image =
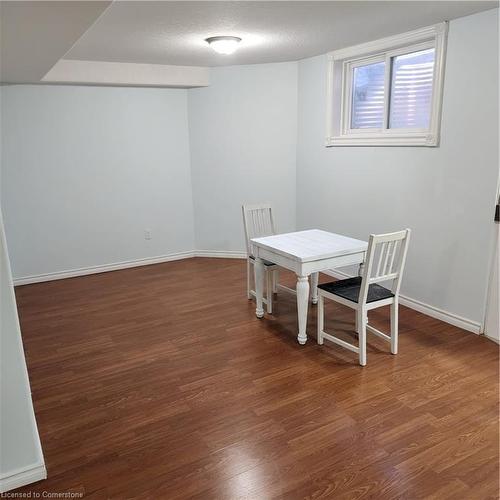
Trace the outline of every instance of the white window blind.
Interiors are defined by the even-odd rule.
[[[351,128],[355,129],[370,128],[382,128],[384,121],[384,105],[385,83],[384,79],[385,71],[385,62],[376,62],[378,63],[368,64],[354,68],[353,73],[352,105]]]
[[[397,56],[392,59],[392,76],[390,100],[389,128],[415,128],[428,129],[430,120],[433,85],[434,63],[435,49],[430,49]]]

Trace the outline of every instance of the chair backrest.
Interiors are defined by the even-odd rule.
[[[272,212],[272,208],[270,204],[260,204],[258,205],[243,205],[242,208],[245,234],[248,256],[253,255],[253,250],[250,241],[253,238],[275,235],[275,230]]]
[[[392,233],[377,235],[370,235],[360,291],[359,303],[366,303],[369,286],[371,284],[392,280],[392,291],[396,297],[399,295],[401,280],[403,274],[411,231],[410,229]]]

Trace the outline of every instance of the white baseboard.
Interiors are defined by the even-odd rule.
[[[57,280],[87,275],[101,273],[129,268],[161,263],[189,258],[198,257],[224,258],[241,259],[246,258],[246,252],[240,251],[231,251],[195,250],[191,251],[181,252],[148,258],[125,261],[70,270],[22,277],[13,279],[14,286]]]
[[[454,313],[449,312],[403,295],[400,295],[400,303],[405,306],[427,315],[455,326],[479,335],[482,333],[482,327],[481,323],[460,316]]]
[[[70,270],[37,275],[28,276],[12,279],[15,286],[35,283],[63,279],[93,274],[106,272],[148,265],[161,263],[189,258],[196,257],[195,251],[187,251],[149,258],[124,261],[110,264],[100,265]]]
[[[40,283],[44,281],[62,280],[68,278],[74,278],[78,276],[85,276],[89,274],[106,273],[110,271],[117,271],[121,269],[127,269],[131,267],[148,266],[152,264],[160,264],[163,262],[170,262],[174,260],[189,259],[193,257],[215,257],[221,259],[246,259],[246,252],[225,252],[221,250],[191,250],[193,251],[173,253],[166,255],[161,255],[144,259],[127,260],[122,262],[115,262],[111,264],[105,264],[97,266],[83,267],[66,271],[57,271],[53,273],[41,274],[36,274],[32,276],[24,276],[21,278],[13,278],[14,286],[24,285],[28,285],[32,283]]]
[[[224,251],[202,250],[195,250],[195,257],[204,257],[221,258],[242,259],[246,259],[247,253],[243,251]]]
[[[0,494],[18,488],[47,478],[47,474],[45,465],[37,464],[1,476],[0,481]]]
[[[468,319],[422,302],[418,300],[400,294],[399,299],[400,304],[439,320],[476,334],[482,334],[482,327],[481,323]],[[330,270],[323,273],[339,279],[342,279],[352,277],[353,276],[338,270]]]
[[[17,278],[13,280],[15,286],[74,277],[106,272],[135,267],[161,263],[195,257],[243,259],[246,258],[246,252],[240,251],[196,250],[171,254],[144,259],[133,260],[66,271]],[[457,315],[406,296],[400,294],[400,303],[405,306],[432,317],[476,334],[482,333],[482,325],[477,322]],[[338,270],[330,270],[323,273],[339,279],[351,277],[351,275]]]
[[[484,337],[491,341],[495,342],[495,343],[500,345],[500,339],[495,338],[490,336],[486,334],[484,334]]]

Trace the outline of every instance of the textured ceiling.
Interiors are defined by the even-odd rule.
[[[498,1],[337,1],[310,1],[236,2],[214,1],[113,1],[0,1],[0,83],[37,83],[60,61],[77,60],[172,65],[161,69],[177,75],[176,66],[210,66],[263,63],[296,60],[340,48],[497,7]],[[203,40],[208,37],[218,35],[237,35],[243,38],[240,50],[230,57],[214,53]],[[70,65],[66,64],[65,82],[87,82],[85,78],[75,79]],[[108,85],[115,81],[110,77]]]
[[[74,1],[70,2],[44,1],[1,1],[0,6],[0,82],[38,82],[47,72],[85,32],[110,4],[110,1]]]
[[[65,57],[66,59],[204,66],[263,63],[295,60],[324,53],[330,50],[375,39],[496,7],[499,2],[471,1],[363,1],[333,2],[323,1],[225,2],[221,1],[183,2],[115,1],[78,41]],[[242,37],[241,47],[233,56],[223,56],[213,53],[203,40],[207,37],[217,35],[236,35]]]

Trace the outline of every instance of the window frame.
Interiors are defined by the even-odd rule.
[[[327,117],[326,146],[418,146],[437,147],[439,143],[447,32],[448,22],[438,24],[403,34],[331,52],[327,55],[328,59],[327,92]],[[434,73],[429,128],[387,128],[389,124],[390,89],[392,82],[392,67],[391,60],[396,56],[429,49],[435,48]],[[384,116],[384,128],[369,128],[355,129],[351,128],[353,69],[358,66],[385,61]]]
[[[374,64],[384,62],[386,63],[385,70],[385,80],[387,80],[387,63],[382,53],[362,58],[349,60],[344,63],[343,74],[344,78],[343,89],[344,87],[343,97],[341,105],[342,121],[342,127],[343,134],[357,134],[359,133],[364,134],[368,130],[375,133],[384,130],[387,120],[387,88],[384,88],[384,114],[383,123],[384,127],[380,128],[372,128],[368,129],[358,128],[352,128],[353,91],[354,73],[354,69],[370,64]]]

